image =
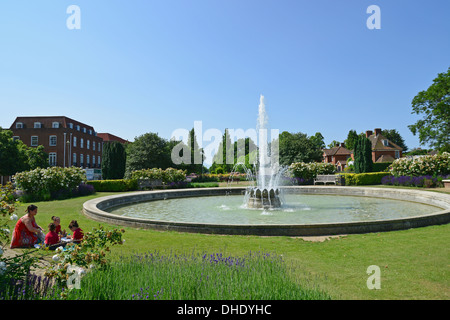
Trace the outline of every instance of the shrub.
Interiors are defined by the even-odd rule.
[[[131,178],[137,180],[141,179],[160,180],[165,184],[169,184],[172,182],[181,182],[186,180],[186,171],[172,168],[168,168],[164,170],[159,168],[151,168],[149,169],[136,170],[131,173]]]
[[[370,173],[362,173],[358,174],[354,173],[346,173],[342,174],[345,178],[345,185],[372,185],[381,184],[382,182],[383,177],[388,176],[390,176],[390,173],[386,172],[374,172]]]
[[[72,190],[77,189],[80,185],[86,181],[86,175],[83,169],[76,167],[63,168],[61,167],[51,167],[46,169],[39,168],[29,171],[17,173],[14,177],[16,183],[16,187],[25,193],[27,200],[39,201],[40,200],[50,200],[54,196],[64,194],[68,195],[72,193]]]
[[[87,184],[93,187],[96,191],[101,192],[120,192],[137,190],[138,188],[137,180],[133,179],[119,179],[115,180],[92,180],[87,182]]]
[[[443,185],[442,180],[447,178],[449,176],[442,176],[434,177],[429,175],[416,177],[414,176],[401,176],[397,177],[389,175],[383,178],[381,182],[385,185],[405,186],[430,188],[435,187],[442,187]]]
[[[431,155],[425,156],[418,158],[403,158],[395,160],[390,167],[390,172],[392,175],[397,177],[402,176],[423,176],[428,175],[433,176],[450,174],[450,153],[446,152],[439,155]]]
[[[310,180],[314,179],[318,175],[329,174],[333,174],[336,172],[336,168],[333,164],[329,163],[320,163],[314,162],[310,163],[298,162],[296,163],[292,163],[289,168],[291,175],[295,178],[300,178],[304,180]]]

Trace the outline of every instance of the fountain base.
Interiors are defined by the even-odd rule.
[[[281,202],[279,197],[280,193],[280,189],[265,189],[253,188],[248,190],[249,196],[247,203],[247,207],[249,208],[264,209],[277,208],[281,207]]]

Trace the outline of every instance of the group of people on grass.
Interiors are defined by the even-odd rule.
[[[50,249],[54,249],[60,245],[65,245],[65,242],[61,242],[63,237],[67,241],[72,241],[79,244],[83,238],[83,232],[76,220],[72,220],[69,225],[69,229],[72,231],[72,235],[68,235],[65,230],[61,230],[60,218],[55,216],[52,217],[52,221],[48,226],[48,233],[44,236],[44,231],[36,222],[35,217],[37,214],[38,208],[34,205],[29,205],[26,210],[26,214],[19,219],[13,231],[10,248],[22,248],[33,247],[37,244],[42,244],[49,247]]]

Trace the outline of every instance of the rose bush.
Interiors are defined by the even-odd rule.
[[[299,162],[293,163],[289,166],[289,170],[293,178],[299,178],[308,181],[314,179],[317,175],[332,174],[336,173],[336,167],[331,163],[322,163],[314,162],[310,163]]]
[[[86,183],[86,176],[85,172],[82,168],[74,167],[63,168],[61,167],[51,167],[46,169],[39,168],[32,170],[18,173],[13,177],[16,183],[16,187],[24,192],[27,200],[37,201],[42,200],[48,200],[59,197],[62,193],[65,197],[69,197],[73,194],[77,195],[77,191],[80,185]]]
[[[446,152],[436,155],[429,155],[418,158],[401,158],[394,161],[390,167],[389,171],[392,175],[396,177],[405,176],[424,176],[429,175],[431,176],[446,175],[450,174],[450,153]]]

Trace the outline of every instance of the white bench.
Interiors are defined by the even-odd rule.
[[[316,185],[318,183],[323,183],[324,185],[328,183],[332,183],[336,185],[337,183],[336,175],[317,175],[317,176],[314,180],[314,185]]]
[[[444,179],[446,180],[442,180],[443,184],[444,184],[444,188],[450,188],[450,179]]]

